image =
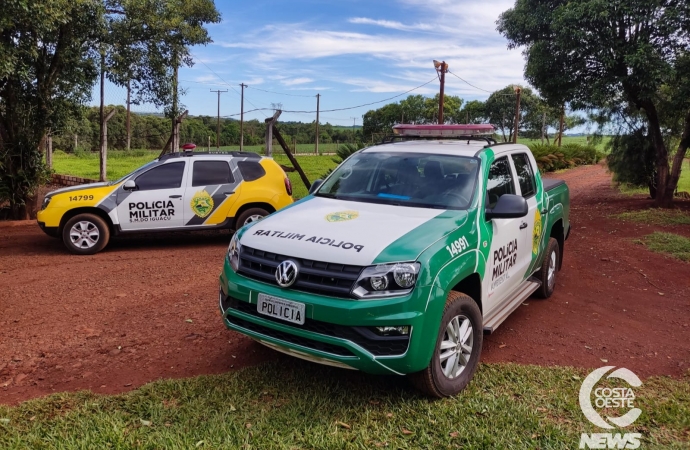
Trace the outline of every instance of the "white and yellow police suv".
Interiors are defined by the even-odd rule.
[[[236,229],[261,218],[292,203],[292,188],[289,180],[282,169],[273,159],[247,152],[209,153],[195,152],[183,152],[164,155],[116,181],[89,184],[65,188],[48,193],[37,216],[38,224],[48,235],[61,238],[70,251],[77,254],[93,254],[105,248],[111,234],[122,234],[141,232],[229,228]]]
[[[240,229],[232,239],[220,278],[220,305],[225,325],[277,350],[317,362],[374,373],[411,374],[416,385],[432,396],[448,396],[459,392],[470,381],[479,360],[484,333],[491,333],[533,292],[547,298],[553,292],[569,228],[569,193],[564,181],[541,179],[534,157],[526,146],[478,140],[480,132],[493,133],[492,126],[435,125],[427,126],[397,126],[399,137],[363,150],[346,159],[322,184],[315,183],[309,196],[271,216]],[[456,140],[441,139],[456,134]]]

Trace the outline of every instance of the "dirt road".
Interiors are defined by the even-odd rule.
[[[0,403],[12,403],[59,391],[89,389],[99,393],[118,393],[157,379],[223,372],[266,360],[280,360],[280,355],[224,328],[217,308],[217,279],[229,239],[229,233],[200,235],[184,234],[158,235],[116,240],[102,253],[89,257],[69,256],[60,241],[45,236],[33,222],[0,222]],[[487,337],[482,358],[486,362],[509,361],[528,364],[598,367],[606,364],[627,367],[640,375],[665,374],[677,376],[690,369],[690,264],[655,255],[633,240],[651,232],[656,227],[621,222],[608,216],[616,212],[647,206],[647,202],[619,195],[610,188],[610,177],[601,166],[587,166],[558,175],[571,186],[573,227],[555,294],[548,301],[529,299],[492,335]],[[690,236],[689,226],[666,229]]]

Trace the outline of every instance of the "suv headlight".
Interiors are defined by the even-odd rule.
[[[236,232],[231,239],[227,254],[228,259],[231,266],[234,271],[237,272],[239,265],[239,258],[241,249],[241,245],[237,236]]]
[[[368,299],[381,298],[405,295],[411,292],[415,285],[420,269],[420,263],[416,262],[399,262],[401,263],[382,264],[365,268],[362,272],[354,286],[352,293],[356,298],[363,299]]]
[[[47,209],[46,208],[50,202],[52,198],[51,196],[46,196],[43,200],[41,208],[41,210]]]

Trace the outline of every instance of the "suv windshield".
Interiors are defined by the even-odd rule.
[[[319,189],[315,195],[325,197],[356,201],[415,207],[446,209],[466,209],[470,204],[476,183],[479,160],[475,158],[449,155],[386,152],[356,153],[338,167]]]

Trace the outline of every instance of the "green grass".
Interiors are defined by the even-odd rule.
[[[684,261],[690,262],[690,239],[673,233],[657,232],[646,236],[640,241],[651,250],[658,253],[662,253]]]
[[[53,167],[56,173],[92,179],[99,179],[99,159],[97,153],[85,153],[76,155],[59,152],[54,154]],[[107,166],[107,180],[116,180],[157,157],[159,152],[139,150],[130,152],[120,151],[109,151]],[[320,155],[316,156],[297,156],[297,159],[310,181],[314,181],[330,168],[334,168],[337,164],[332,161],[334,156]],[[293,193],[295,198],[301,198],[307,195],[307,190],[297,172],[289,172],[288,174],[293,186]],[[290,162],[284,154],[276,154],[274,158],[279,164],[291,167]]]
[[[690,160],[686,159],[682,164],[681,173],[678,184],[677,189],[678,192],[690,192]],[[649,189],[646,187],[633,186],[626,183],[620,183],[617,187],[622,194],[629,195],[649,195]]]
[[[643,210],[626,212],[613,216],[621,220],[656,225],[668,226],[681,225],[686,225],[690,224],[690,213],[682,211],[676,210],[660,209],[655,208]]]
[[[482,364],[470,386],[456,398],[433,401],[418,395],[402,378],[370,376],[291,360],[242,370],[230,374],[155,382],[125,395],[101,396],[86,392],[53,395],[11,407],[0,406],[0,447],[4,449],[33,448],[211,448],[215,449],[390,448],[400,449],[423,448],[578,448],[580,433],[606,432],[587,422],[578,406],[578,391],[587,371],[578,369],[496,364]],[[642,387],[635,389],[635,406],[642,410],[642,416],[628,429],[613,432],[642,432],[644,448],[688,448],[690,426],[690,381],[685,379],[653,378],[645,380]]]

